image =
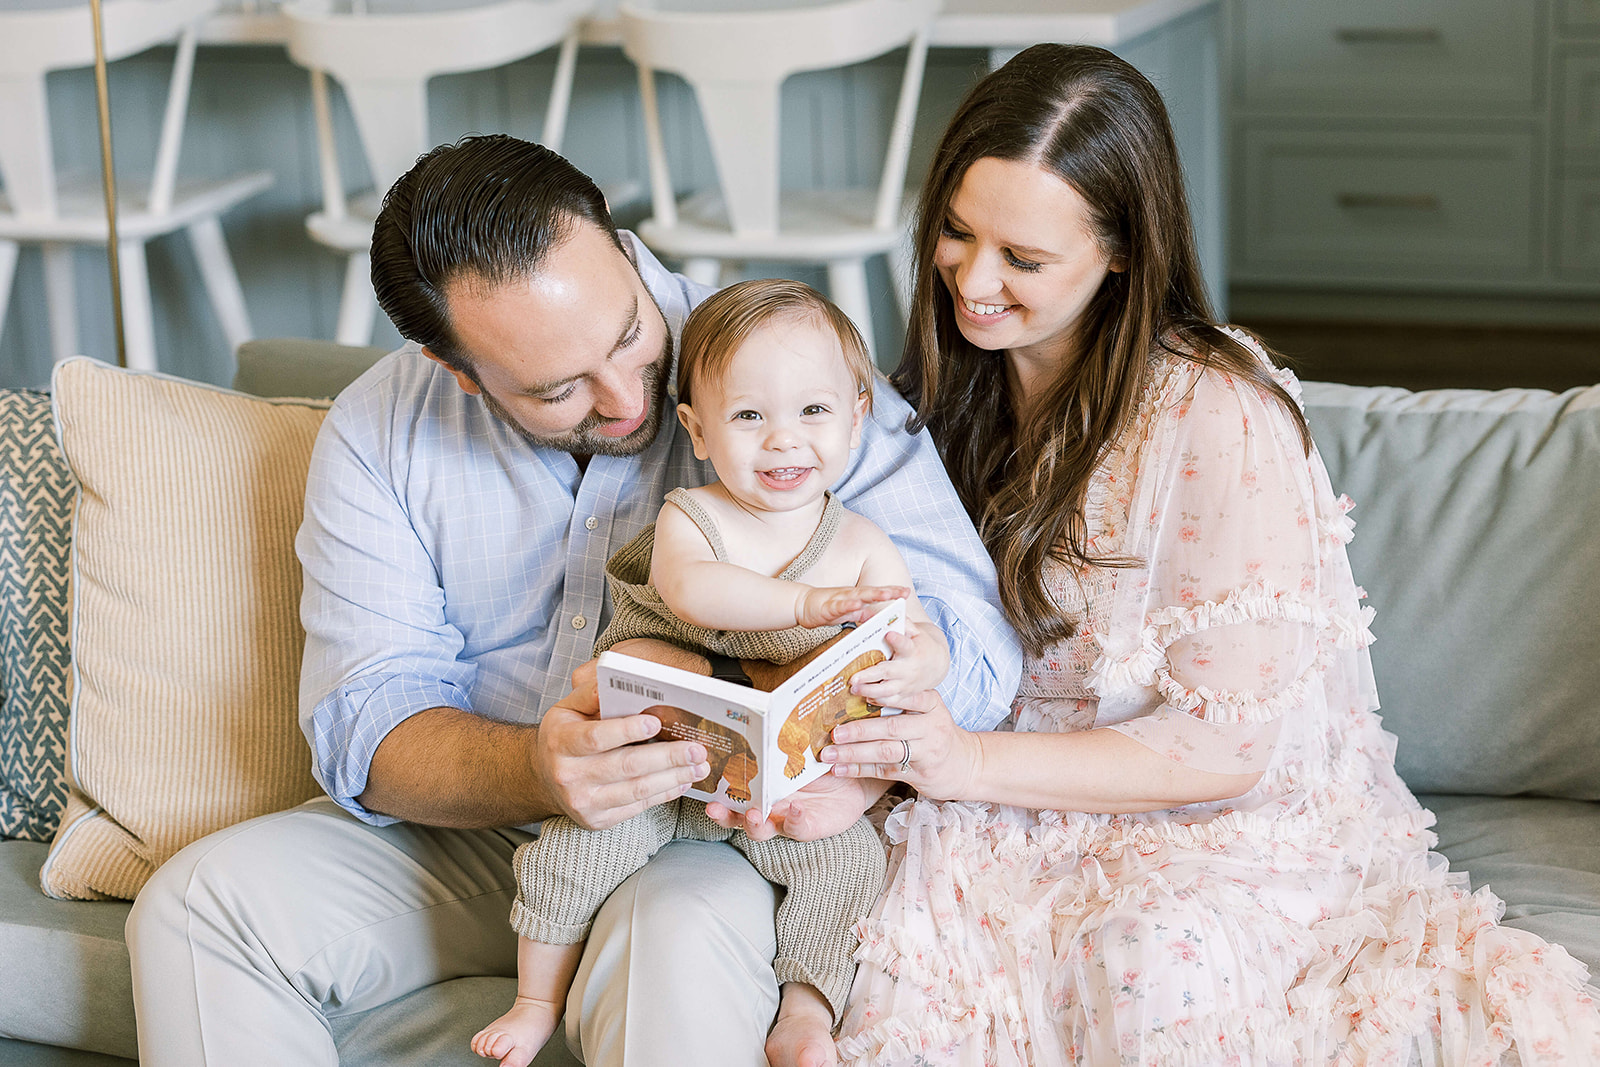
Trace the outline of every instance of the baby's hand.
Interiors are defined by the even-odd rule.
[[[948,649],[941,633],[925,624],[914,624],[906,634],[891,632],[884,635],[892,654],[891,658],[857,672],[851,681],[851,691],[877,705],[887,707],[902,707],[912,696],[934,688],[943,680],[949,669]]]
[[[795,612],[798,625],[809,628],[836,625],[848,622],[861,623],[875,614],[875,604],[911,596],[910,588],[902,586],[856,586],[852,587],[803,587],[796,597]]]

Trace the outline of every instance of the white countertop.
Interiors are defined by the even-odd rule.
[[[935,21],[931,42],[934,46],[1000,48],[1018,48],[1044,41],[1116,46],[1220,0],[945,0],[943,9]],[[278,44],[286,40],[281,17],[268,0],[234,0],[231,7],[210,19],[201,39],[207,43],[246,44]],[[613,16],[618,0],[600,0],[598,14],[587,21],[582,40],[590,44],[616,44],[619,36]]]

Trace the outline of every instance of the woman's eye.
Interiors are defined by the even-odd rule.
[[[1006,259],[1009,264],[1016,269],[1028,272],[1038,271],[1042,265],[1036,262],[1019,257],[1008,250],[1005,254]]]
[[[945,238],[959,240],[965,239],[968,235],[964,232],[958,229],[949,222],[944,222],[940,228],[940,237]]]

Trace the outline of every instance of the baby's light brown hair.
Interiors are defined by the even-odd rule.
[[[854,323],[841,309],[808,284],[786,279],[760,279],[736,283],[713,294],[693,310],[683,325],[680,339],[677,383],[679,403],[692,404],[692,383],[723,375],[733,356],[757,329],[780,319],[807,321],[830,328],[837,337],[847,365],[870,412],[873,392],[874,368],[864,342]]]

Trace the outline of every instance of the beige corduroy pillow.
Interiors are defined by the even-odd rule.
[[[294,805],[317,794],[308,746],[297,724],[296,690],[304,635],[297,618],[302,574],[293,548],[313,441],[327,409],[325,401],[267,400],[158,375],[130,373],[82,357],[59,364],[53,377],[54,409],[59,441],[80,488],[73,530],[70,635],[72,662],[68,804],[40,877],[45,893],[62,898],[132,898],[158,866],[187,843],[238,821]]]

